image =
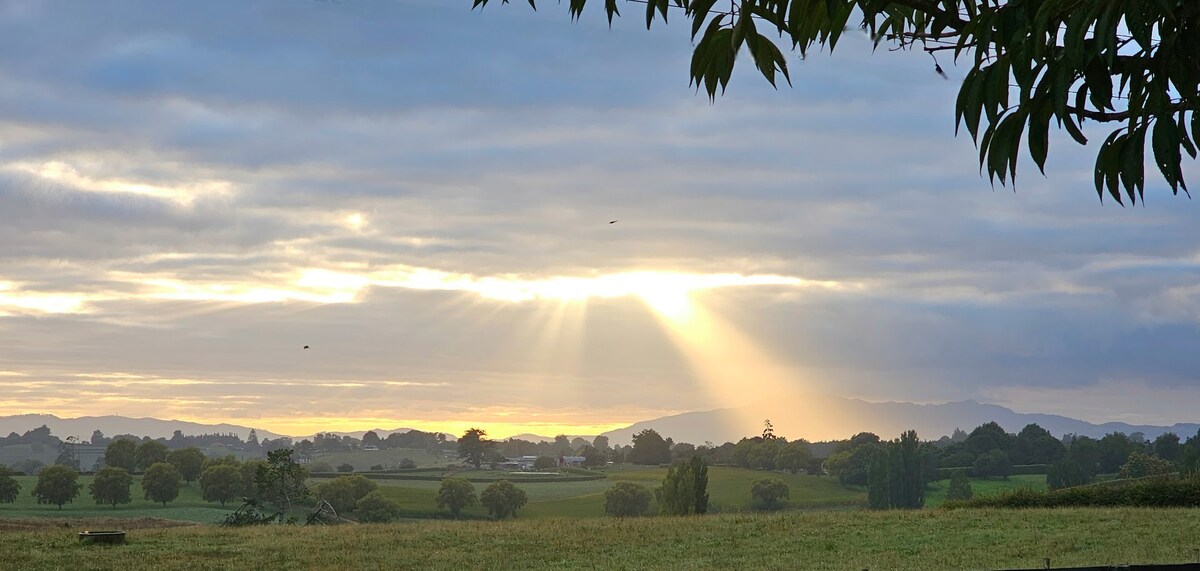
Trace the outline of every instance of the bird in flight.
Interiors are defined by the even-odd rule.
[[[618,222],[617,220],[613,220],[609,221],[609,224],[614,224]]]
[[[305,350],[309,349],[310,347],[308,345],[304,345],[303,348]]]

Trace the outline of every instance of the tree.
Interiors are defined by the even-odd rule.
[[[467,480],[463,478],[450,477],[442,480],[436,499],[437,507],[441,509],[449,509],[453,518],[457,518],[463,508],[474,506],[478,499],[473,485]]]
[[[309,465],[309,471],[314,474],[319,473],[324,473],[333,472],[334,470],[329,463],[321,461],[323,462],[316,462]]]
[[[380,491],[373,491],[359,499],[355,502],[354,510],[358,521],[366,523],[385,523],[393,521],[403,513],[399,503],[385,496]]]
[[[21,487],[14,477],[13,479],[14,472],[4,465],[0,463],[0,503],[11,503],[15,502],[19,494]]]
[[[643,486],[632,482],[619,482],[605,492],[605,513],[612,516],[621,517],[628,517],[645,515],[648,511],[652,497],[650,491]]]
[[[690,461],[676,463],[669,469],[661,487],[655,491],[660,512],[669,515],[704,514],[707,510],[708,497],[707,488],[707,467],[702,458],[695,456]]]
[[[179,495],[181,476],[178,470],[170,464],[165,462],[157,462],[146,468],[142,478],[141,484],[144,491],[144,498],[156,502],[161,502],[165,508],[168,502],[175,500]]]
[[[362,444],[364,447],[368,446],[372,446],[381,447],[382,441],[376,432],[372,431],[368,431],[363,435],[362,440]]]
[[[548,456],[538,456],[533,463],[534,470],[541,471],[549,470],[557,468],[558,462],[555,458]]]
[[[344,473],[354,472],[354,466],[350,464],[346,463],[341,463],[337,468],[337,472]]]
[[[457,444],[458,448],[458,457],[462,458],[477,469],[483,464],[487,451],[494,446],[494,442],[490,440],[486,439],[486,431],[476,428],[470,428],[459,439]]]
[[[480,502],[488,509],[489,515],[498,520],[511,516],[515,517],[518,510],[526,504],[527,500],[526,493],[507,480],[501,480],[488,486],[480,496]]]
[[[633,435],[632,439],[633,443],[632,450],[629,454],[628,461],[634,464],[655,465],[671,462],[670,446],[654,429],[645,429]]]
[[[463,477],[446,477],[442,482],[442,487],[438,487],[438,510],[449,509],[451,517],[457,517],[464,507],[471,507],[480,499],[475,496],[475,487]]]
[[[189,485],[198,478],[201,474],[206,457],[200,449],[195,447],[189,447],[172,451],[167,454],[166,461],[176,468],[185,482]]]
[[[586,467],[593,467],[606,465],[607,457],[604,452],[594,446],[594,445],[589,444],[584,446],[581,454],[584,458],[582,465]]]
[[[104,461],[107,466],[123,468],[127,471],[131,473],[135,471],[137,467],[136,456],[136,443],[130,440],[122,439],[112,440],[107,446],[104,455]]]
[[[812,455],[807,442],[803,440],[798,440],[786,443],[777,453],[775,460],[775,464],[777,468],[787,470],[793,474],[795,474],[809,465],[812,459]]]
[[[142,470],[146,470],[153,464],[165,462],[168,451],[166,445],[157,441],[149,440],[137,445],[135,452],[135,458],[137,467]]]
[[[1014,449],[1015,438],[1009,434],[996,422],[988,422],[974,429],[970,434],[964,444],[967,450],[977,457],[996,449],[1008,452]]]
[[[876,510],[883,510],[891,508],[890,469],[887,449],[876,451],[870,462],[867,485],[868,489],[868,508]]]
[[[254,483],[255,499],[273,511],[275,520],[284,520],[295,504],[309,498],[310,494],[306,484],[307,472],[292,459],[293,450],[285,448],[269,451],[267,462],[251,463],[247,461],[246,466],[253,466],[255,470]]]
[[[1100,473],[1108,474],[1117,472],[1126,462],[1131,454],[1139,449],[1139,445],[1130,440],[1124,433],[1115,432],[1106,435],[1098,441],[1099,455],[1098,461]]]
[[[199,480],[202,496],[205,501],[217,501],[223,506],[229,501],[236,499],[245,492],[241,475],[237,467],[229,464],[216,464],[205,468],[201,474]]]
[[[751,495],[754,505],[760,509],[769,510],[775,510],[782,507],[784,500],[789,499],[790,489],[780,478],[767,478],[754,481],[751,488]]]
[[[1084,436],[1071,437],[1071,443],[1068,449],[1068,458],[1080,467],[1088,477],[1089,479],[1097,473],[1100,454],[1099,445],[1097,441],[1091,438]]]
[[[1178,460],[1180,455],[1181,450],[1180,437],[1173,433],[1164,433],[1156,438],[1153,442],[1151,448],[1154,455],[1169,462],[1174,462]]]
[[[354,509],[357,501],[377,490],[378,485],[360,474],[351,476],[340,476],[317,486],[316,492],[318,497],[328,502],[339,513],[348,512]]]
[[[779,73],[791,84],[786,58],[771,34],[803,56],[815,47],[834,49],[852,15],[877,44],[888,42],[898,49],[920,48],[933,57],[934,71],[946,78],[936,54],[952,50],[954,59],[966,53],[970,67],[959,89],[954,122],[965,127],[980,148],[980,164],[991,180],[1014,181],[1022,139],[1028,139],[1028,154],[1044,174],[1051,123],[1055,123],[1081,145],[1088,141],[1080,126],[1088,120],[1109,124],[1110,133],[1096,154],[1095,187],[1102,200],[1105,192],[1120,204],[1125,196],[1131,204],[1143,198],[1146,139],[1150,138],[1154,162],[1173,191],[1186,190],[1182,167],[1182,153],[1197,158],[1196,140],[1200,135],[1200,36],[1200,7],[1190,0],[1135,2],[1123,0],[1090,0],[1083,9],[1079,0],[732,0],[727,5],[709,0],[646,0],[646,27],[660,14],[665,23],[669,7],[682,8],[695,40],[690,75],[692,85],[703,87],[710,99],[726,89],[739,53],[745,47],[759,72],[774,86]],[[572,20],[581,16],[587,0],[572,0],[568,10]],[[616,0],[603,3],[610,23],[619,14]],[[473,7],[486,6],[490,0],[473,0]]]
[[[37,483],[31,493],[37,499],[37,504],[50,504],[57,505],[60,510],[64,504],[72,502],[74,498],[78,496],[80,486],[77,482],[78,472],[68,467],[60,465],[54,465],[45,468],[39,473]]]
[[[1138,478],[1150,476],[1168,474],[1173,471],[1173,465],[1169,462],[1160,458],[1140,452],[1133,452],[1129,456],[1125,464],[1120,468],[1119,475],[1120,478]]]
[[[953,471],[950,479],[949,486],[946,496],[946,500],[968,500],[972,498],[973,492],[966,473],[966,469],[959,469]]]
[[[1017,436],[1017,446],[1020,452],[1020,457],[1013,459],[1015,464],[1054,464],[1061,460],[1066,453],[1066,449],[1061,440],[1057,439],[1048,431],[1034,423],[1023,428]]]
[[[117,505],[131,502],[131,495],[130,490],[132,483],[132,476],[123,468],[110,466],[102,469],[96,473],[89,487],[90,493],[96,504],[110,504],[115,509]]]
[[[987,453],[980,455],[972,465],[972,469],[975,475],[979,477],[986,478],[998,477],[1006,479],[1011,472],[1011,463],[1007,454],[1003,450],[995,449]]]
[[[923,476],[922,461],[917,433],[913,429],[905,432],[889,446],[890,466],[890,490],[892,507],[903,509],[918,509],[923,507],[925,482]]]
[[[603,451],[607,451],[610,447],[609,437],[602,435],[597,435],[593,440],[592,445],[598,450]]]

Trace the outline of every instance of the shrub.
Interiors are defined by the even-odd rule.
[[[535,459],[533,468],[538,471],[550,470],[558,467],[558,462],[555,458],[548,456],[540,456]]]
[[[354,468],[351,464],[343,463],[337,467],[337,471],[344,473],[353,472]]]
[[[954,471],[950,479],[949,488],[947,492],[946,499],[951,501],[958,500],[968,500],[972,498],[973,492],[970,484],[967,478],[966,469],[959,469]]]
[[[1047,485],[1052,490],[1080,486],[1090,482],[1091,478],[1087,471],[1074,460],[1068,457],[1052,466],[1047,473]]]
[[[356,502],[377,489],[378,485],[360,474],[350,476],[340,476],[317,486],[317,493],[318,497],[328,502],[338,513],[347,512],[355,509]]]
[[[515,517],[518,510],[526,504],[527,498],[526,493],[507,480],[501,480],[487,487],[480,496],[481,503],[488,509],[489,515],[498,520],[511,516]]]
[[[418,465],[412,459],[408,458],[403,458],[399,461],[398,468],[401,469],[415,469]]]
[[[326,473],[334,471],[333,467],[327,462],[321,461],[309,465],[309,471],[312,473]]]
[[[376,490],[357,500],[354,509],[358,520],[367,523],[385,523],[395,520],[401,513],[400,505],[395,501],[386,497],[380,492]]]
[[[1171,463],[1158,457],[1139,452],[1133,452],[1129,456],[1127,461],[1121,468],[1119,472],[1119,478],[1125,479],[1167,474],[1173,472],[1173,467]]]
[[[619,482],[605,492],[605,513],[617,517],[640,516],[648,512],[652,497],[650,491],[642,485],[630,482]]]
[[[991,496],[980,497],[964,502],[947,502],[946,507],[1034,508],[1071,507],[1200,507],[1200,478],[1173,478],[1166,475],[1136,480],[1119,480],[1055,490],[1041,491],[1026,488]]]
[[[774,510],[782,507],[784,500],[788,499],[790,494],[790,489],[780,478],[766,478],[754,481],[751,488],[751,494],[754,506],[760,509],[769,510]]]
[[[1007,479],[1011,472],[1012,466],[1008,456],[1004,451],[998,449],[994,449],[989,452],[980,455],[975,461],[972,466],[973,473],[978,477],[988,478],[997,477]]]

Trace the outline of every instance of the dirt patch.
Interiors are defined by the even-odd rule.
[[[79,530],[109,530],[154,529],[201,525],[193,522],[152,518],[88,518],[84,519],[74,518],[28,518],[24,519],[0,519],[0,531],[12,531],[57,528]]]

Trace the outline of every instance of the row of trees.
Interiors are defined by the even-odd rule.
[[[79,472],[67,466],[55,465],[42,470],[31,493],[39,504],[55,505],[60,509],[77,498],[82,488],[78,482]],[[116,506],[131,502],[133,478],[126,469],[118,467],[106,467],[97,472],[88,488],[91,497],[98,504]],[[180,490],[181,477],[177,469],[170,464],[162,462],[150,465],[140,480],[144,499],[165,504],[177,498]],[[13,503],[20,492],[20,485],[12,476],[14,472],[0,464],[0,503]]]

